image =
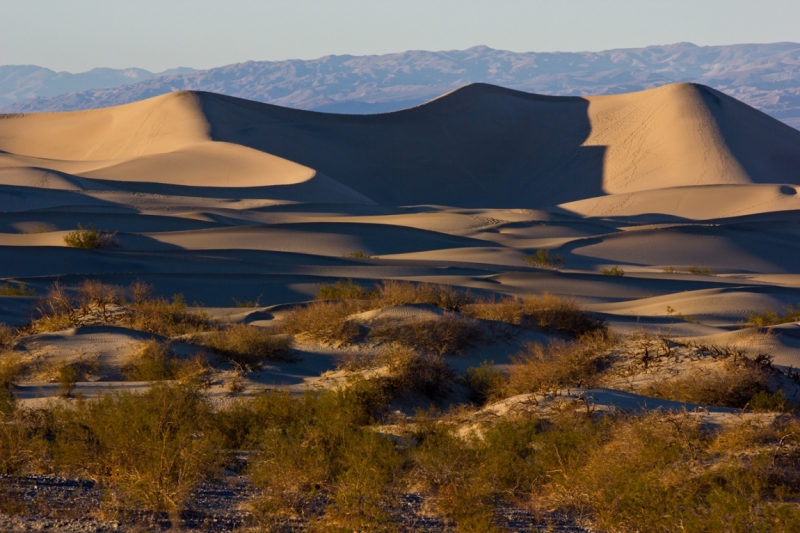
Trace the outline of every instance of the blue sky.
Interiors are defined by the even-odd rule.
[[[690,41],[700,45],[757,42],[800,41],[800,0],[422,0],[293,0],[277,1],[225,0],[0,0],[0,64],[33,64],[75,72],[101,66],[121,68],[134,66],[156,71],[178,66],[206,68],[250,60],[309,59],[331,54],[380,54],[415,49],[438,50],[462,49],[481,44],[516,51],[583,51]]]

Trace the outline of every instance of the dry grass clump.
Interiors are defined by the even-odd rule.
[[[158,297],[151,297],[135,299],[130,305],[130,311],[124,322],[134,329],[167,337],[171,337],[207,331],[213,328],[214,324],[205,312],[197,310],[189,310],[182,294],[175,294],[171,301]]]
[[[555,340],[545,345],[537,343],[527,343],[524,350],[512,357],[512,364],[509,368],[508,381],[508,395],[538,392],[552,392],[565,387],[591,387],[596,384],[607,361],[608,353],[615,341],[603,333],[596,332],[582,336],[574,342]]]
[[[68,233],[64,237],[64,242],[69,247],[85,249],[104,249],[114,247],[118,244],[115,238],[115,233],[101,231],[93,228],[91,224],[85,227],[79,223],[77,229]]]
[[[385,280],[377,285],[372,296],[376,303],[376,307],[406,304],[430,304],[445,310],[459,311],[465,306],[473,301],[473,297],[469,291],[463,291],[447,285],[424,283],[414,283],[405,281]]]
[[[286,337],[274,335],[271,331],[244,324],[233,324],[223,329],[217,330],[204,335],[195,337],[192,341],[207,347],[241,365],[250,368],[258,368],[266,361],[292,361],[290,342]]]
[[[376,340],[442,356],[447,355],[457,355],[467,348],[481,341],[484,336],[484,331],[480,324],[473,319],[446,312],[441,318],[429,320],[420,320],[399,324],[391,320],[381,321],[375,324],[369,332],[369,337]]]
[[[607,331],[605,321],[582,309],[574,299],[561,297],[546,292],[541,295],[533,295],[522,298],[508,297],[500,299],[487,299],[466,306],[463,312],[471,317],[515,325],[523,327],[535,327],[548,332],[565,334],[574,337],[597,331]]]
[[[759,393],[766,392],[769,381],[769,375],[764,366],[746,358],[735,359],[731,358],[725,361],[723,368],[715,369],[695,370],[679,378],[658,380],[645,386],[640,392],[645,395],[672,400],[699,404],[743,408]],[[762,402],[767,402],[766,398],[759,396]]]
[[[364,306],[358,302],[348,301],[318,301],[305,306],[298,306],[288,311],[281,321],[278,330],[283,333],[294,334],[302,334],[316,341],[340,346],[349,344],[355,340],[360,334],[359,326],[354,322],[346,319],[351,315],[362,311]]]

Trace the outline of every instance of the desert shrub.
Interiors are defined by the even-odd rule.
[[[302,399],[292,401],[277,393],[255,402],[263,402],[258,410],[261,422],[252,425],[261,427],[257,443],[258,451],[251,468],[253,482],[264,490],[264,494],[255,504],[259,521],[272,525],[279,524],[300,511],[302,506],[317,495],[324,495],[330,503],[322,520],[349,530],[374,530],[388,519],[382,505],[388,500],[391,487],[401,472],[402,460],[391,440],[366,426],[375,422],[374,409],[385,401],[379,387],[373,383],[362,381],[338,390],[306,394]]]
[[[527,343],[523,351],[512,357],[512,364],[509,368],[508,387],[510,394],[516,394],[538,392],[552,392],[564,387],[591,387],[596,384],[606,363],[608,351],[615,342],[600,332],[587,334],[572,342],[555,340],[545,345],[537,343]]]
[[[496,368],[493,361],[484,361],[477,367],[469,367],[465,375],[459,377],[458,381],[467,387],[470,391],[472,400],[481,404],[504,397],[507,393],[507,380],[501,371]]]
[[[450,389],[453,379],[453,374],[447,363],[441,355],[430,353],[421,353],[415,350],[403,347],[394,347],[383,351],[376,356],[376,363],[385,367],[387,372],[386,385],[390,394],[396,395],[408,392],[416,392],[431,398],[444,396]]]
[[[258,368],[267,360],[272,361],[291,361],[290,341],[285,337],[274,335],[271,331],[261,328],[244,324],[233,324],[225,328],[204,335],[195,337],[193,341],[209,348],[239,364],[247,367]]]
[[[78,224],[78,228],[68,233],[64,237],[64,242],[69,247],[85,249],[103,249],[113,247],[117,245],[114,233],[104,232],[93,228],[91,224],[85,227],[81,224]]]
[[[366,259],[372,259],[376,257],[362,251],[356,251],[354,252],[343,252],[341,256],[347,258]]]
[[[0,353],[0,388],[10,389],[16,385],[18,380],[25,368],[24,362],[20,356],[12,352]]]
[[[363,306],[357,302],[347,301],[318,301],[305,306],[298,306],[290,310],[282,319],[278,328],[280,332],[291,334],[303,334],[316,341],[338,345],[348,345],[359,336],[360,330],[356,323],[346,319],[351,315],[362,310]]]
[[[2,396],[0,396],[0,406],[5,407],[0,410],[0,475],[18,475],[37,472],[45,461],[47,456],[46,443],[32,414],[17,407],[11,396],[11,402],[3,404]],[[9,390],[0,388],[0,394]],[[3,498],[2,493],[0,493],[0,502]]]
[[[565,334],[574,337],[597,331],[605,332],[608,328],[603,319],[582,309],[573,298],[560,297],[546,292],[540,295],[532,295],[524,298],[508,297],[497,299],[485,299],[466,306],[463,311],[465,315],[480,319],[506,323],[523,327],[532,327],[542,329],[548,332]]]
[[[0,323],[0,350],[12,347],[15,341],[16,336],[15,331],[4,323]]]
[[[241,301],[234,297],[232,299],[234,303],[236,308],[254,308],[259,306],[260,296],[254,301],[247,300]]]
[[[24,282],[18,282],[15,286],[5,281],[1,287],[0,285],[0,296],[31,296],[35,295],[35,290],[32,288],[28,288]]]
[[[399,324],[392,320],[379,321],[370,329],[369,337],[383,342],[392,343],[409,348],[442,356],[459,354],[469,347],[483,340],[483,329],[479,323],[473,319],[448,313],[437,319],[425,320],[417,320],[405,323]]]
[[[529,265],[541,268],[561,268],[563,265],[563,257],[556,255],[551,255],[549,250],[545,249],[537,249],[533,255],[525,255],[523,258],[524,262]]]
[[[710,405],[742,408],[746,406],[756,394],[766,390],[769,380],[769,376],[764,368],[751,360],[743,358],[726,360],[723,369],[697,370],[677,378],[654,381],[641,390],[642,394],[671,400]],[[759,400],[766,400],[762,395]]]
[[[155,381],[170,380],[175,378],[178,365],[178,361],[169,344],[152,339],[142,343],[136,351],[123,363],[122,372],[126,379],[133,381]]]
[[[129,326],[135,329],[167,337],[196,333],[212,329],[213,323],[207,314],[200,310],[190,311],[182,294],[177,294],[173,296],[171,301],[161,298],[148,297],[141,286],[137,286],[134,300],[130,306],[129,314],[126,320]]]
[[[86,315],[93,312],[99,313],[101,318],[104,322],[108,322],[111,317],[109,309],[113,306],[118,306],[124,303],[123,292],[121,288],[116,286],[104,284],[97,280],[85,280],[77,286],[76,295],[76,301],[82,314]]]
[[[754,411],[761,412],[788,412],[794,409],[794,405],[788,399],[782,389],[772,393],[766,390],[761,390],[753,395],[746,406]]]
[[[156,383],[146,392],[139,394],[120,392],[110,393],[97,400],[78,401],[72,409],[56,407],[53,412],[52,451],[54,466],[58,471],[102,480],[111,491],[110,500],[154,510],[178,511],[198,483],[219,473],[225,457],[214,437],[212,411],[208,402],[195,388],[185,385]]]
[[[475,432],[463,437],[457,431],[457,427],[433,420],[417,419],[416,437],[421,443],[410,451],[411,467],[410,475],[412,482],[433,497],[439,512],[456,523],[458,531],[471,532],[482,532],[501,531],[492,523],[493,513],[498,499],[513,501],[529,493],[536,479],[535,450],[531,443],[535,437],[538,425],[535,420],[505,421],[483,431],[479,437]]]
[[[34,307],[39,317],[33,322],[33,330],[37,332],[57,331],[68,328],[77,324],[79,314],[74,295],[69,292],[56,281],[49,289],[47,294],[36,303]]]
[[[790,457],[777,457],[767,452],[748,456],[711,454],[715,438],[701,429],[699,420],[680,416],[649,415],[624,420],[614,425],[608,440],[593,450],[589,459],[577,469],[564,475],[562,491],[568,495],[572,505],[590,513],[599,529],[627,532],[640,531],[794,531],[800,524],[800,509],[791,499],[797,496],[800,482],[796,465]]]
[[[339,300],[350,299],[363,299],[367,297],[367,291],[362,286],[351,279],[339,280],[332,284],[322,283],[317,294],[315,299],[322,300],[328,300],[335,299]]]
[[[78,370],[74,364],[65,363],[58,367],[56,375],[56,381],[59,386],[59,393],[65,398],[69,398],[76,386],[78,379]]]
[[[385,280],[377,285],[372,295],[378,307],[415,303],[432,305],[449,311],[459,311],[473,300],[471,292],[457,289],[451,286],[438,284],[420,283],[392,280]]]
[[[800,305],[797,306],[789,305],[783,313],[779,313],[775,311],[768,310],[752,313],[748,318],[748,325],[756,327],[766,327],[786,323],[795,322],[800,320]]]
[[[625,274],[624,270],[616,265],[610,268],[602,268],[601,273],[603,275],[614,276],[624,276]]]
[[[591,333],[606,334],[607,326],[602,318],[581,309],[574,299],[556,296],[549,293],[544,293],[540,295],[533,295],[525,297],[522,302],[523,325],[533,325],[546,331],[565,334],[576,338]]]
[[[710,276],[714,275],[711,269],[707,267],[701,267],[697,265],[693,265],[687,269],[688,273],[696,275],[705,275]]]

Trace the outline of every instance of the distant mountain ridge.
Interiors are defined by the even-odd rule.
[[[800,128],[800,44],[788,43],[697,46],[690,43],[678,43],[672,45],[578,53],[517,53],[480,46],[461,51],[430,52],[418,51],[368,56],[327,56],[319,59],[240,63],[211,69],[186,72],[167,72],[147,77],[137,71],[126,75],[135,82],[111,86],[112,75],[104,88],[70,89],[59,95],[51,94],[59,84],[50,84],[33,98],[17,100],[1,107],[0,111],[10,113],[78,110],[124,104],[179,90],[200,90],[301,109],[355,114],[393,111],[422,103],[468,83],[487,83],[538,94],[577,96],[628,93],[677,82],[696,82],[713,87],[795,127]],[[4,67],[0,67],[0,96],[22,95],[23,91],[12,92],[5,89]],[[137,82],[132,75],[145,77]]]
[[[157,73],[137,68],[121,69],[97,68],[81,73],[58,72],[42,67],[31,65],[9,65],[0,67],[0,106],[10,105],[39,98],[48,98],[68,93],[117,87],[132,84],[156,77],[193,72],[191,68],[181,67]]]

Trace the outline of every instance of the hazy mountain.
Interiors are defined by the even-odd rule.
[[[177,90],[203,90],[295,108],[347,113],[370,113],[396,110],[420,103],[471,82],[483,82],[540,94],[564,95],[614,94],[641,90],[675,82],[687,81],[705,84],[737,98],[787,123],[800,127],[800,43],[749,44],[700,47],[687,42],[673,45],[579,53],[521,53],[497,50],[482,46],[460,51],[435,52],[419,51],[370,56],[328,56],[314,60],[292,60],[272,62],[247,62],[201,71],[166,73],[116,87],[106,86],[86,90],[68,89],[60,96],[36,93],[36,98],[18,101],[2,107],[4,112],[61,111],[101,107],[126,103]]]
[[[96,68],[84,73],[55,72],[49,69],[32,65],[9,65],[0,67],[0,105],[6,105],[33,99],[51,97],[68,93],[116,87],[132,84],[156,77],[193,72],[193,69],[183,67],[156,73],[136,68],[122,69]]]

